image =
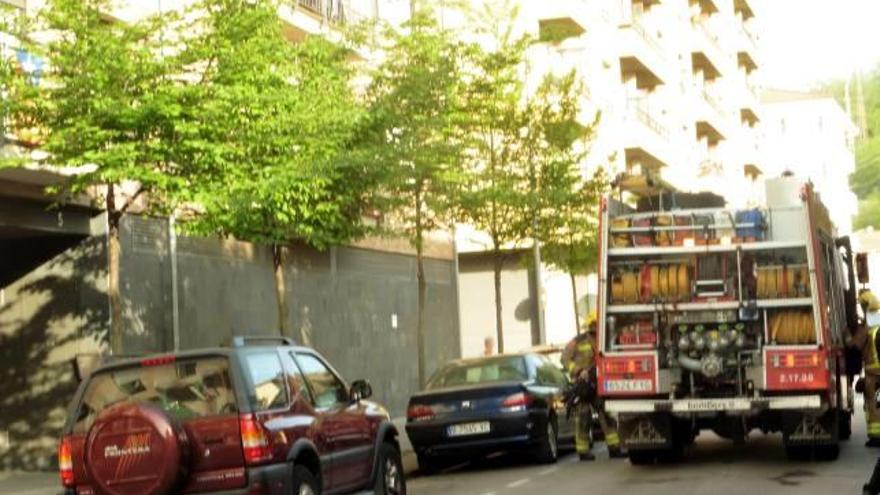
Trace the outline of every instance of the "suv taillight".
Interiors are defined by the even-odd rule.
[[[244,457],[246,464],[251,465],[259,464],[267,461],[272,458],[272,453],[267,432],[251,413],[240,416],[240,431]]]
[[[71,440],[67,437],[63,437],[59,445],[58,456],[59,470],[62,484],[64,487],[71,488],[75,486],[74,473],[73,466]]]

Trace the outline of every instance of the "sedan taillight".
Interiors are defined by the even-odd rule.
[[[72,457],[72,447],[69,437],[63,437],[59,445],[58,452],[59,473],[60,474],[62,485],[67,488],[73,488],[75,485],[74,473]]]
[[[532,399],[531,395],[521,392],[509,396],[505,398],[502,404],[502,407],[505,412],[519,412],[527,410],[532,403]]]
[[[414,404],[416,405],[410,405],[407,411],[407,419],[410,421],[423,421],[433,419],[435,415],[434,409],[430,406],[424,405]]]

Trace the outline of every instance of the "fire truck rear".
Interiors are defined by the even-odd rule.
[[[703,429],[740,443],[751,431],[780,432],[789,458],[835,459],[839,454],[839,441],[849,438],[853,403],[851,380],[861,363],[846,363],[845,342],[859,324],[849,238],[838,238],[827,211],[811,186],[791,176],[767,182],[767,204],[761,208],[730,210],[716,195],[663,193],[639,199],[637,208],[609,197],[603,201],[600,234],[598,393],[604,398],[606,410],[618,418],[621,437],[634,465],[679,458]]]

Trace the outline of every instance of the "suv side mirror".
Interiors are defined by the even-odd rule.
[[[351,384],[350,393],[350,398],[352,402],[357,402],[361,400],[371,398],[373,392],[370,383],[366,380],[356,380]]]

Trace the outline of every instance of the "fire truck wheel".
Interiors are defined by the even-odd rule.
[[[835,461],[839,456],[840,452],[840,448],[839,444],[832,444],[830,445],[823,445],[815,447],[815,456],[816,460],[821,461]]]
[[[796,445],[787,445],[785,448],[787,458],[792,461],[809,461],[812,455],[812,449],[810,446]]]
[[[629,459],[631,464],[635,466],[648,465],[653,465],[656,459],[656,452],[651,450],[629,450]]]
[[[847,411],[840,411],[839,426],[839,440],[849,440],[852,435],[852,414]]]

